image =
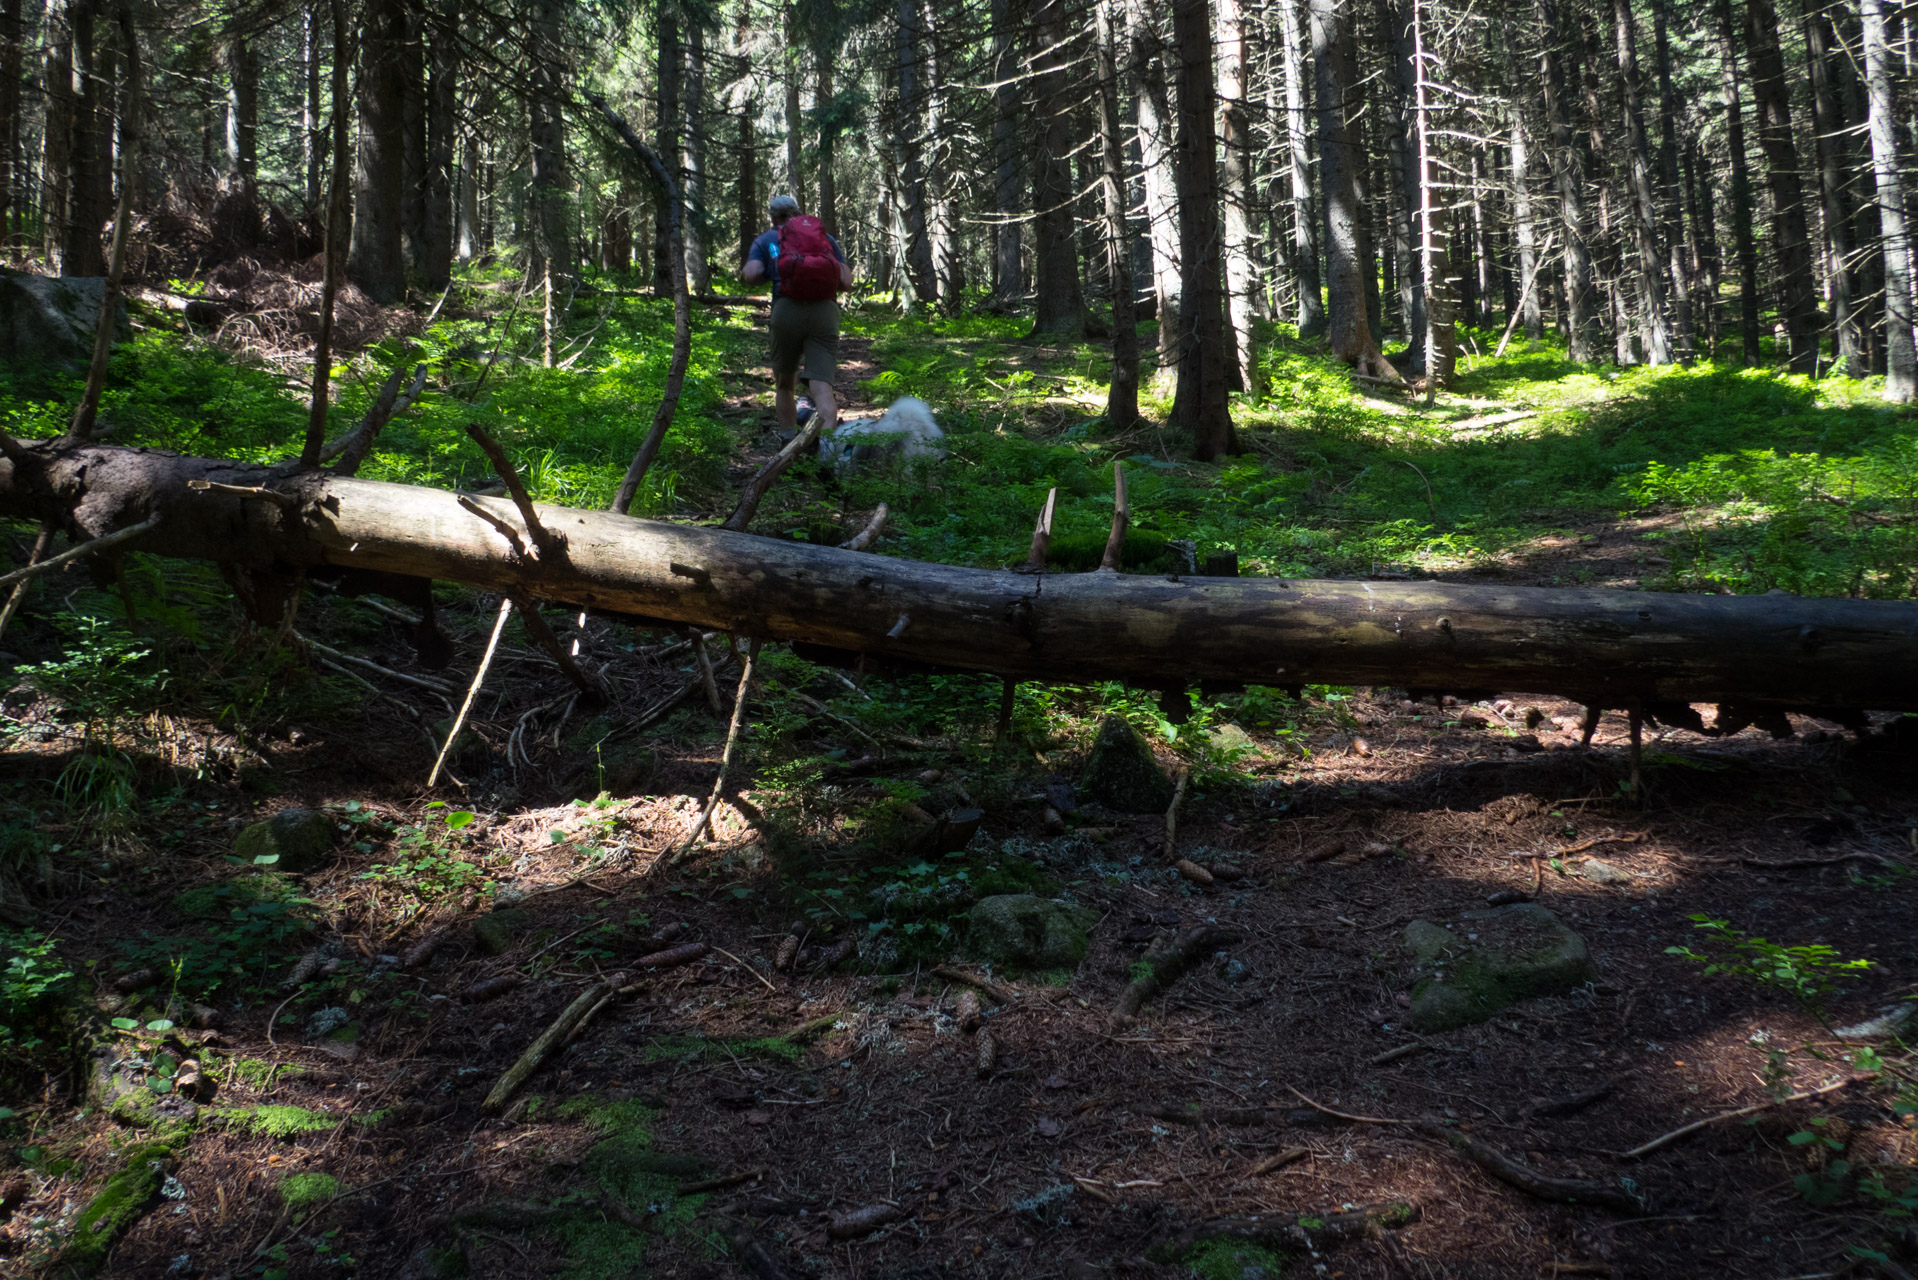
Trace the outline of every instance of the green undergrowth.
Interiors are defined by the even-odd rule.
[[[1212,1239],[1197,1246],[1183,1260],[1191,1275],[1200,1280],[1279,1280],[1285,1273],[1285,1260],[1273,1251],[1247,1243]]]
[[[647,1274],[643,1266],[648,1240],[691,1233],[702,1251],[716,1258],[724,1251],[722,1239],[710,1225],[695,1221],[699,1209],[711,1197],[707,1194],[678,1195],[678,1186],[710,1175],[707,1163],[690,1155],[660,1151],[655,1145],[654,1110],[632,1100],[610,1100],[583,1094],[558,1105],[554,1116],[581,1122],[599,1135],[599,1141],[588,1151],[582,1168],[593,1194],[613,1197],[646,1220],[643,1233],[585,1203],[578,1214],[565,1217],[547,1229],[565,1253],[565,1275],[572,1280],[618,1280]]]
[[[726,1061],[756,1059],[789,1063],[797,1061],[805,1051],[805,1046],[784,1036],[710,1038],[694,1035],[665,1035],[649,1039],[645,1051],[645,1061],[689,1063],[697,1061]]]

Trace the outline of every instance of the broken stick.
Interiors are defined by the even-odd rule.
[[[1427,1119],[1413,1126],[1420,1134],[1446,1144],[1493,1177],[1539,1199],[1577,1205],[1593,1205],[1624,1213],[1640,1213],[1645,1209],[1639,1199],[1619,1185],[1587,1180],[1559,1178],[1542,1174],[1493,1146],[1473,1136]]]
[[[745,719],[751,684],[761,642],[755,637],[749,645],[736,694],[732,717],[721,758],[719,771],[710,794],[698,820],[690,833],[667,861],[675,861],[695,846],[706,831],[723,791]]]
[[[502,598],[494,627],[487,646],[466,696],[453,721],[432,768],[427,784],[428,790],[434,786],[447,756],[458,739],[466,718],[481,687],[497,648],[504,625],[513,607],[511,597]]]
[[[497,1114],[580,1022],[607,997],[626,985],[627,975],[622,972],[611,974],[583,991],[525,1051],[512,1067],[501,1076],[482,1104],[485,1112]]]
[[[1147,1003],[1180,978],[1205,952],[1239,941],[1239,935],[1232,930],[1211,926],[1199,926],[1179,934],[1162,933],[1142,958],[1145,971],[1124,989],[1115,1005],[1111,1023],[1113,1030],[1121,1029]]]
[[[988,979],[974,975],[950,966],[938,966],[933,971],[933,976],[955,983],[973,988],[986,995],[999,1004],[1010,1005],[1017,1001],[1017,993]]]

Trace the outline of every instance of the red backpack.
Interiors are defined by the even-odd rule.
[[[820,220],[814,215],[795,214],[785,220],[779,235],[777,263],[781,295],[799,301],[814,301],[835,298],[842,286],[840,263]]]

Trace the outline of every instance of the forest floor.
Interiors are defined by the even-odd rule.
[[[47,589],[6,640],[23,662],[5,699],[6,868],[38,913],[9,932],[10,1089],[0,1116],[0,1275],[44,1272],[118,1169],[132,1210],[105,1227],[107,1276],[429,1276],[1204,1277],[1841,1276],[1900,1241],[1918,1196],[1902,1043],[1835,1040],[1918,985],[1918,774],[1903,721],[1858,737],[1797,717],[1794,739],[1655,730],[1633,789],[1625,718],[1608,714],[1584,746],[1580,707],[1514,690],[1469,706],[1376,689],[1259,690],[1197,699],[1184,724],[1137,690],[1020,686],[1011,733],[995,733],[996,678],[835,672],[769,647],[749,710],[746,770],[716,811],[712,840],[677,856],[715,780],[737,665],[726,643],[586,623],[581,652],[614,688],[608,706],[585,708],[515,624],[438,789],[424,784],[497,602],[445,590],[439,616],[461,655],[443,672],[422,667],[390,607],[311,593],[297,632],[349,658],[322,669],[231,623],[218,577],[192,565],[137,562],[128,572],[140,622],[80,575]],[[944,476],[794,477],[775,490],[758,527],[778,537],[842,538],[884,495],[899,514],[885,550],[970,564],[1021,556],[1038,499],[1061,488],[1061,538],[1103,536],[1103,467],[1133,457],[1138,560],[1230,545],[1248,570],[1721,590],[1848,583],[1865,595],[1908,592],[1910,421],[1791,380],[1707,369],[1616,386],[1534,348],[1511,364],[1481,362],[1434,416],[1342,386],[1335,368],[1280,343],[1288,380],[1239,416],[1250,454],[1209,472],[1178,461],[1177,441],[1098,437],[1094,348],[1034,351],[988,319],[910,323],[863,311],[849,321],[844,403],[864,411],[907,391],[930,399],[952,437]],[[1476,930],[1474,909],[1534,900],[1583,937],[1597,972],[1569,994],[1520,1001],[1479,1025],[1421,1035],[1409,1027],[1413,921]],[[704,320],[686,438],[654,509],[707,519],[773,442],[753,313]],[[265,392],[151,345],[131,358],[173,380],[120,402],[125,439],[244,454],[268,438],[217,438]],[[1090,951],[1077,967],[992,973],[966,958],[966,911],[980,894],[1017,889],[1091,908]],[[1165,814],[1105,808],[1078,786],[1100,717],[1123,716],[1191,783],[1168,851]],[[588,502],[624,454],[579,459],[532,417],[512,442],[547,497]],[[295,807],[326,815],[334,837],[311,870],[237,861],[238,833]],[[504,381],[492,406],[541,403],[593,440],[589,410],[623,374],[611,360],[583,388],[530,368]],[[1187,974],[1130,1020],[1113,1010],[1152,946],[1201,924],[1222,930]],[[433,406],[389,432],[394,477],[455,482],[477,465],[435,445]],[[1653,449],[1664,504],[1574,474],[1643,439],[1688,429],[1689,447]],[[557,1017],[611,977],[614,990],[501,1108],[482,1100]],[[1468,1133],[1531,1173],[1585,1184],[1520,1190],[1451,1148],[1443,1133]],[[926,815],[983,809],[980,831],[951,854],[915,844]],[[101,1048],[79,1064],[18,1047],[78,1019]],[[1739,466],[1701,436],[1740,427],[1761,447],[1815,438]],[[1765,406],[1743,423],[1698,425],[1709,405]],[[688,641],[707,646],[718,671],[710,706]],[[1866,495],[1827,520],[1835,475]],[[1203,886],[1173,868],[1174,855],[1225,871]],[[1633,1148],[1723,1115],[1639,1158]],[[1558,490],[1499,502],[1527,478]],[[32,1004],[35,975],[68,1004]]]

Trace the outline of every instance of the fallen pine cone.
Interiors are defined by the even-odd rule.
[[[195,1003],[190,1006],[190,1022],[195,1028],[206,1029],[215,1027],[220,1019],[220,1010],[211,1006]]]
[[[833,1217],[828,1228],[830,1238],[844,1240],[859,1238],[868,1235],[882,1227],[906,1218],[906,1212],[898,1206],[889,1204],[879,1204],[856,1209]]]
[[[981,1005],[977,993],[971,990],[966,990],[959,995],[956,1007],[955,1018],[963,1032],[970,1034],[978,1030],[981,1024]]]
[[[522,978],[518,973],[507,973],[490,978],[479,980],[462,989],[457,997],[464,1001],[483,1002],[496,998],[509,992],[521,984]]]
[[[1244,870],[1233,864],[1220,862],[1210,864],[1209,869],[1212,875],[1216,880],[1230,882],[1241,880],[1246,876]]]
[[[1373,749],[1366,739],[1355,735],[1351,741],[1351,749],[1353,753],[1363,758],[1373,755]]]
[[[830,945],[804,948],[799,954],[797,964],[799,968],[809,970],[830,970],[852,956],[856,948],[855,942],[849,938]]]
[[[430,931],[402,953],[399,962],[402,969],[411,970],[428,962],[451,934],[450,927],[442,926]]]
[[[318,974],[326,959],[324,950],[316,949],[305,953],[296,964],[292,971],[282,984],[282,990],[294,990]]]
[[[695,942],[682,944],[644,956],[634,962],[635,967],[642,969],[667,969],[679,967],[704,957],[710,950],[707,944]]]
[[[975,1066],[977,1074],[983,1077],[992,1073],[996,1064],[997,1052],[996,1043],[990,1030],[982,1030],[977,1034],[975,1054]]]
[[[776,971],[785,971],[791,967],[799,951],[800,943],[797,937],[789,934],[781,940],[777,949],[773,966]]]
[[[1203,886],[1213,885],[1215,878],[1211,871],[1187,858],[1180,858],[1175,865],[1180,874],[1193,883]]]

